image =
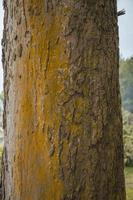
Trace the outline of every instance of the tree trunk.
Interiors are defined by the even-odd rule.
[[[5,0],[4,5],[5,12],[4,23],[3,52],[4,80],[5,99],[4,110],[4,125],[5,139],[4,156],[3,179],[3,200],[117,200],[125,200],[125,190],[123,168],[123,150],[121,109],[119,87],[119,59],[118,38],[117,15],[116,0],[36,0]]]

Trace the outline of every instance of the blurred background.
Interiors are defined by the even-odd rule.
[[[133,15],[133,0],[118,0],[118,11],[123,9],[127,10],[125,15],[119,17],[119,27],[120,49],[120,83],[122,102],[123,126],[125,154],[125,170],[126,184],[127,196],[127,200],[133,200],[133,29],[132,25]],[[2,127],[3,105],[3,73],[1,59],[0,62],[0,157],[1,159],[3,144],[3,131]],[[0,0],[0,40],[2,39],[3,25],[3,11],[2,0]],[[0,45],[0,58],[2,49]]]

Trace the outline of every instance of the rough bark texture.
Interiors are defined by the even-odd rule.
[[[4,109],[4,123],[5,139],[4,156],[3,179],[3,200],[117,200],[125,200],[125,191],[123,169],[122,123],[118,77],[119,75],[119,59],[117,17],[116,0],[6,0],[4,3],[5,15],[4,22],[3,55],[5,100]]]

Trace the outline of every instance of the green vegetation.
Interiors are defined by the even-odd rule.
[[[1,144],[0,147],[0,173],[1,171],[1,164],[2,152],[3,148]]]
[[[124,159],[126,167],[127,166],[133,166],[133,113],[131,113],[127,111],[123,111],[123,126],[124,132],[123,130],[124,134],[124,144],[125,154],[124,158],[126,159]]]
[[[122,105],[123,109],[129,111],[129,112],[133,112],[133,57],[129,58],[131,59],[121,59],[120,62],[120,82],[122,98]]]
[[[3,110],[3,103],[4,95],[2,91],[0,94],[0,114]]]
[[[125,165],[126,165],[125,169],[126,187],[127,196],[127,200],[133,200],[133,57],[129,59],[121,59],[120,62],[120,83],[122,99],[122,106],[123,120],[124,138],[124,142],[125,156],[124,154],[125,161]]]
[[[127,199],[128,200],[133,200],[133,167],[126,167],[125,170],[126,184]]]
[[[123,116],[123,121],[124,135],[124,139],[125,157],[125,164],[128,166],[133,166],[133,57],[130,58],[125,60],[126,59],[121,59],[120,62],[120,84],[122,100]]]

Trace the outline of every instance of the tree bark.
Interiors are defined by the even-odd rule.
[[[116,200],[125,200],[125,189],[123,167],[123,151],[121,107],[119,87],[119,59],[118,38],[117,15],[116,0],[43,0],[5,0],[4,5],[5,12],[4,23],[3,50],[4,84],[5,95],[4,112],[4,128],[5,136],[3,176],[3,200]]]

